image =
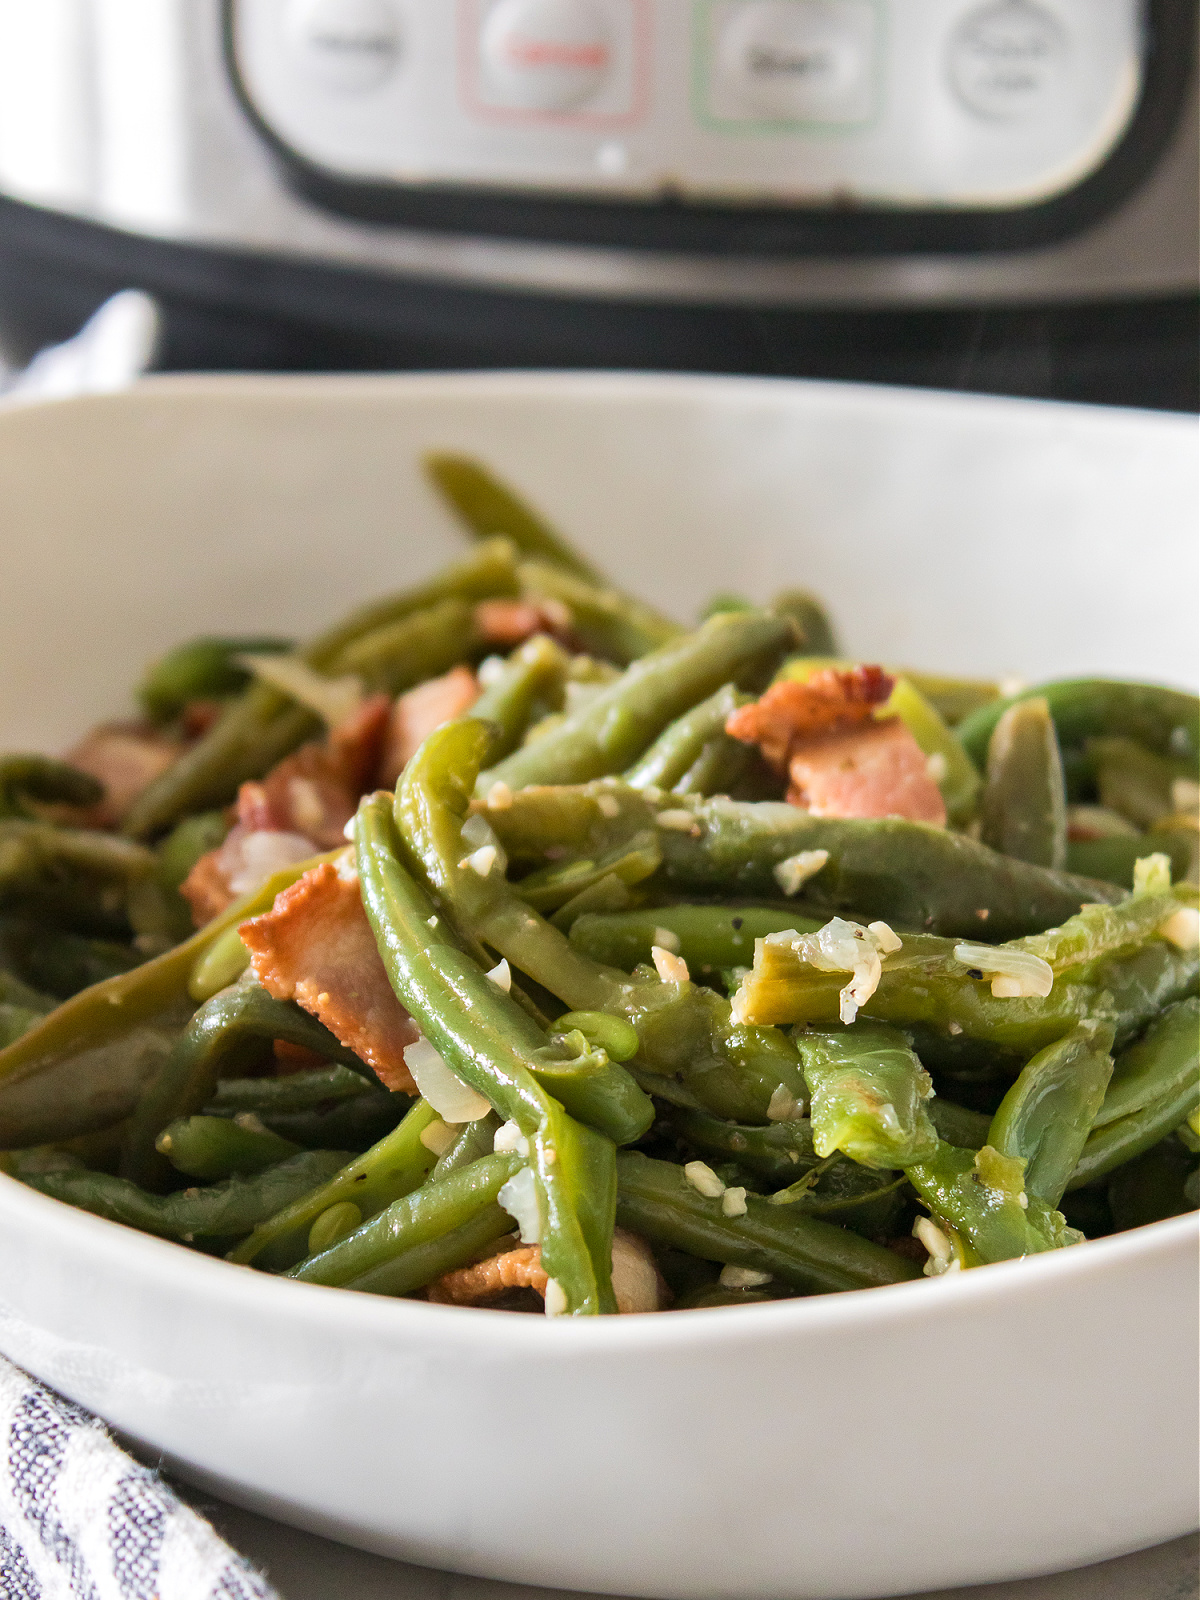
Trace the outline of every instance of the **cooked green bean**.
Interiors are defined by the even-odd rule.
[[[639,964],[651,962],[653,946],[665,947],[682,958],[693,973],[708,975],[736,965],[748,965],[753,958],[756,939],[793,928],[801,932],[815,932],[826,919],[800,915],[786,907],[679,904],[613,914],[585,914],[573,922],[569,933],[572,945],[597,962],[631,971]]]
[[[924,1160],[934,1152],[939,1141],[925,1105],[932,1093],[932,1082],[901,1034],[889,1027],[863,1023],[840,1031],[799,1030],[795,1036],[811,1101],[811,1118],[815,1153],[822,1158],[840,1150],[867,1168],[894,1170]]]
[[[231,1178],[204,1188],[192,1188],[165,1195],[149,1194],[126,1179],[97,1172],[69,1171],[23,1176],[23,1180],[44,1193],[95,1214],[153,1234],[187,1240],[206,1237],[226,1238],[246,1234],[281,1207],[291,1204],[329,1179],[346,1158],[343,1152],[305,1151],[261,1173]]]
[[[611,1252],[614,1147],[610,1139],[575,1121],[535,1077],[536,1052],[551,1049],[546,1035],[479,967],[444,937],[429,899],[400,865],[390,808],[382,797],[362,802],[355,829],[358,866],[366,909],[394,990],[441,1057],[506,1120],[514,1121],[528,1142],[538,1208],[544,1223],[541,1261],[560,1289],[568,1312],[593,1314],[612,1309]],[[609,1102],[614,1115],[623,1121],[629,1100]],[[445,735],[470,724],[452,724],[440,731]]]
[[[359,1070],[343,1065],[332,1065],[277,1077],[221,1078],[209,1105],[216,1111],[231,1114],[246,1111],[258,1113],[281,1113],[312,1110],[336,1102],[370,1095],[374,1092],[368,1078]]]
[[[1050,1206],[1058,1206],[1080,1158],[1112,1074],[1112,1027],[1084,1020],[1067,1036],[1037,1054],[1025,1067],[1002,1102],[992,1122],[986,1142],[1002,1154],[1025,1162],[1025,1189]]]
[[[1048,868],[1063,869],[1067,856],[1066,790],[1056,733],[1047,702],[1043,697],[1032,697],[1016,702],[998,719],[988,746],[986,784],[981,802],[982,842],[1005,855]]]
[[[826,610],[818,598],[805,590],[789,589],[776,594],[767,608],[774,614],[791,619],[799,631],[801,642],[800,649],[804,655],[818,657],[833,657],[839,654],[835,630]]]
[[[987,1263],[1017,1258],[1077,1243],[1083,1236],[1067,1226],[1063,1216],[1033,1194],[1025,1192],[1020,1180],[1022,1162],[1004,1157],[987,1145],[977,1152],[964,1151],[941,1142],[935,1154],[922,1163],[906,1168],[906,1176],[937,1221],[961,1235],[979,1260]]]
[[[1112,1078],[1067,1188],[1073,1190],[1091,1183],[1153,1147],[1200,1106],[1200,1000],[1191,998],[1166,1008],[1147,1029],[1143,1037],[1117,1057]]]
[[[704,1258],[762,1273],[808,1293],[824,1293],[901,1282],[920,1275],[920,1269],[903,1257],[835,1225],[805,1216],[792,1206],[773,1206],[757,1196],[745,1195],[746,1212],[739,1216],[726,1215],[720,1198],[706,1198],[689,1184],[682,1167],[633,1152],[619,1154],[617,1215],[620,1225],[656,1243],[673,1246]]]
[[[470,1223],[485,1208],[495,1207],[500,1189],[523,1168],[521,1157],[510,1154],[490,1154],[440,1179],[421,1186],[323,1251],[291,1269],[287,1275],[300,1281],[335,1286],[349,1286],[377,1293],[404,1294],[423,1286],[431,1278],[412,1274],[410,1252],[431,1244]],[[503,1213],[506,1224],[490,1236],[497,1237],[512,1226],[512,1219]]]
[[[765,682],[791,641],[791,624],[762,613],[731,613],[714,617],[694,632],[662,646],[633,663],[619,679],[549,733],[505,758],[480,777],[480,793],[485,795],[496,781],[503,781],[512,790],[539,783],[577,783],[626,769],[672,721],[729,680],[754,687]]]
[[[544,635],[535,635],[514,651],[487,683],[472,711],[473,715],[492,724],[497,729],[492,751],[497,759],[508,754],[518,746],[529,725],[536,705],[544,702],[557,707],[562,703],[570,661],[560,647]]]
[[[152,836],[172,826],[187,813],[231,800],[241,781],[259,777],[321,727],[317,717],[266,683],[255,683],[229,703],[220,720],[136,800],[123,826],[134,839]],[[366,638],[445,601],[473,601],[496,595],[514,595],[518,588],[512,547],[504,540],[490,540],[471,557],[424,585],[360,609],[302,649],[299,659],[316,671],[332,678],[353,670],[347,663],[347,653]]]
[[[741,706],[750,703],[752,696],[740,694],[732,683],[727,683],[669,724],[624,775],[624,781],[635,789],[656,788],[669,791],[674,789],[702,755],[708,742],[723,734],[728,717]]]
[[[487,727],[469,719],[439,729],[430,736],[404,772],[396,796],[396,821],[411,860],[462,925],[574,1010],[608,1010],[624,1017],[639,1032],[641,1061],[665,1073],[680,1074],[718,1112],[745,1120],[764,1118],[771,1095],[780,1082],[800,1091],[794,1047],[777,1032],[735,1024],[726,1001],[707,990],[606,969],[580,954],[561,933],[524,904],[495,867],[499,859],[494,846],[480,843],[477,856],[462,826],[470,788],[488,741]],[[648,1126],[653,1110],[640,1094],[628,1103],[644,1121],[622,1139],[635,1137]],[[610,1066],[613,1094],[635,1088],[621,1068]]]
[[[292,1266],[305,1255],[308,1234],[317,1217],[337,1203],[352,1202],[364,1218],[373,1216],[422,1184],[435,1164],[437,1155],[422,1139],[438,1117],[425,1100],[418,1100],[396,1128],[365,1152],[346,1161],[339,1169],[328,1174],[320,1187],[293,1198],[262,1218],[251,1234],[230,1253],[229,1259],[239,1264],[255,1263],[270,1270]]]
[[[564,537],[475,458],[444,452],[429,452],[421,459],[425,472],[474,536],[485,540],[499,534],[510,541],[522,553],[572,573],[591,584],[604,585],[604,576],[571,546]]]
[[[515,886],[517,894],[525,903],[542,912],[554,911],[577,894],[611,876],[627,886],[639,883],[656,871],[663,859],[653,830],[645,830],[614,850],[596,858],[578,858],[538,870],[526,876]]]
[[[252,976],[213,997],[196,1011],[151,1082],[145,1088],[129,1125],[120,1173],[145,1188],[160,1188],[170,1172],[156,1142],[169,1123],[200,1111],[213,1096],[223,1067],[244,1063],[247,1053],[264,1053],[277,1038],[309,1049],[332,1061],[351,1066],[358,1058],[342,1046],[322,1024],[291,1002],[275,1000]],[[370,1069],[360,1063],[364,1075]]]
[[[337,659],[340,671],[357,676],[369,690],[396,695],[430,677],[438,676],[481,649],[481,641],[475,633],[473,604],[461,598],[448,598],[375,629],[345,646]]]
[[[63,762],[35,754],[13,754],[0,757],[0,818],[35,818],[36,812],[29,802],[55,802],[78,806],[89,806],[103,799],[104,787],[95,777]]]
[[[1200,758],[1200,702],[1195,695],[1157,686],[1099,679],[1060,680],[1022,690],[1019,694],[988,703],[964,719],[956,731],[964,747],[981,772],[985,768],[988,743],[998,720],[1015,702],[1037,696],[1046,699],[1061,747],[1082,747],[1089,738],[1120,736],[1137,740],[1158,754],[1189,760],[1193,766]]]
[[[194,1177],[211,1180],[260,1172],[298,1153],[301,1147],[264,1127],[252,1113],[242,1113],[236,1118],[205,1116],[183,1117],[169,1124],[158,1137],[156,1148],[176,1170]]]
[[[250,678],[249,671],[237,663],[238,656],[287,653],[294,649],[294,642],[274,636],[229,637],[201,636],[173,648],[148,668],[137,690],[137,697],[146,715],[156,722],[167,722],[178,716],[190,701],[224,698],[245,688]]]
[[[519,573],[524,590],[533,597],[545,596],[568,607],[573,633],[589,653],[625,666],[682,634],[684,629],[652,608],[612,588],[596,587],[558,566],[532,561],[520,564]]]

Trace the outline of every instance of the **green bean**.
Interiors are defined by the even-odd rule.
[[[176,1170],[194,1177],[211,1180],[260,1172],[298,1153],[300,1146],[266,1129],[252,1113],[241,1113],[237,1119],[203,1115],[181,1118],[169,1124],[158,1137],[156,1148]]]
[[[1071,1191],[1093,1182],[1150,1149],[1182,1122],[1200,1103],[1200,1001],[1192,997],[1165,1009],[1147,1029],[1143,1037],[1118,1056],[1105,1097],[1067,1187]]]
[[[52,1011],[44,1021],[0,1053],[0,1148],[13,1148],[73,1137],[107,1127],[129,1116],[147,1081],[161,1067],[178,1033],[195,1011],[186,991],[192,969],[208,948],[229,928],[270,908],[279,892],[329,856],[318,856],[275,873],[261,888],[241,898],[184,943],[130,971],[89,987]]]
[[[985,767],[988,744],[999,718],[1017,701],[1037,696],[1046,699],[1062,749],[1081,747],[1090,738],[1112,735],[1136,739],[1160,755],[1189,760],[1193,766],[1200,757],[1200,703],[1194,695],[1152,685],[1098,679],[1061,680],[1023,690],[1019,694],[991,702],[965,718],[957,730],[961,742],[980,771]]]
[[[223,698],[245,688],[251,673],[237,663],[237,657],[247,654],[278,654],[293,651],[295,642],[277,637],[226,637],[202,636],[176,646],[148,668],[136,693],[145,714],[155,722],[167,722],[178,716],[190,701]]]
[[[698,614],[701,622],[715,615],[732,612],[744,612],[758,609],[754,602],[739,593],[728,591],[715,593],[704,605]]]
[[[283,1112],[269,1111],[258,1113],[260,1119],[269,1130],[305,1149],[339,1149],[362,1152],[377,1143],[396,1128],[411,1104],[407,1095],[370,1091],[362,1095],[335,1103],[327,1109]]]
[[[920,1275],[917,1266],[896,1254],[837,1226],[799,1214],[794,1207],[774,1206],[756,1196],[747,1195],[745,1216],[725,1216],[720,1199],[706,1199],[688,1184],[681,1167],[631,1151],[618,1154],[618,1223],[654,1243],[669,1245],[708,1259],[765,1272],[796,1289],[813,1294],[901,1282]]]
[[[778,1032],[734,1024],[727,1002],[709,991],[603,968],[580,954],[561,933],[519,900],[489,856],[483,875],[473,868],[461,827],[471,783],[488,741],[486,726],[465,719],[439,729],[427,739],[405,770],[397,789],[395,818],[411,862],[471,935],[496,950],[573,1010],[614,1012],[632,1024],[639,1034],[641,1062],[665,1073],[682,1074],[714,1110],[746,1120],[765,1117],[768,1100],[781,1081],[796,1093],[801,1089],[794,1048]],[[612,1093],[625,1097],[633,1086],[621,1068],[611,1065]],[[630,1104],[630,1129],[635,1108],[645,1131],[653,1109],[640,1094]]]
[[[273,999],[252,976],[213,997],[196,1011],[141,1098],[131,1118],[120,1173],[145,1188],[161,1188],[169,1177],[169,1167],[157,1149],[158,1136],[175,1120],[199,1112],[213,1097],[222,1070],[268,1052],[272,1041],[279,1039],[316,1051],[329,1060],[351,1065],[358,1060],[319,1022],[292,1002]]]
[[[344,1152],[305,1151],[255,1176],[230,1178],[208,1187],[188,1189],[165,1195],[148,1194],[126,1179],[101,1173],[81,1171],[24,1176],[22,1180],[39,1191],[94,1214],[156,1235],[189,1241],[201,1237],[229,1237],[247,1233],[269,1215],[325,1182],[345,1159]]]
[[[751,961],[756,940],[772,933],[795,929],[800,933],[814,932],[828,919],[803,916],[786,907],[679,904],[613,914],[583,914],[571,924],[570,944],[595,961],[627,971],[651,960],[655,944],[683,957],[692,972],[707,974]]]
[[[845,1156],[828,1157],[829,1165],[819,1176],[814,1168],[813,1181],[806,1177],[768,1197],[771,1205],[795,1207],[801,1215],[836,1224],[875,1242],[895,1233],[912,1191],[903,1173],[865,1170]],[[828,1181],[842,1174],[853,1175],[855,1182],[842,1186]]]
[[[987,779],[981,807],[982,841],[1004,855],[1049,868],[1061,869],[1066,864],[1066,790],[1056,733],[1045,698],[1033,697],[1016,702],[998,719],[988,746]]]
[[[807,590],[790,589],[779,592],[772,600],[768,608],[773,614],[791,619],[799,630],[803,655],[819,657],[836,657],[839,653],[838,643],[833,625],[821,601]]]
[[[568,607],[574,632],[586,651],[624,666],[683,634],[683,628],[644,603],[609,587],[596,587],[559,567],[531,561],[522,563],[518,569],[524,591],[534,597],[542,596],[558,601]]]
[[[907,1178],[936,1219],[964,1238],[971,1250],[983,1263],[1007,1260],[1062,1247],[1078,1242],[1082,1236],[1068,1226],[1061,1214],[1013,1181],[1010,1169],[1021,1172],[1021,1163],[1004,1157],[987,1146],[975,1153],[941,1143],[931,1158],[905,1169]]]
[[[364,1153],[345,1160],[340,1169],[327,1175],[321,1186],[298,1196],[265,1216],[251,1234],[228,1255],[236,1264],[256,1263],[268,1270],[279,1270],[292,1266],[305,1255],[308,1235],[315,1220],[333,1205],[352,1202],[364,1218],[372,1217],[423,1183],[438,1159],[421,1138],[438,1118],[426,1101],[418,1098],[399,1125]]]
[[[741,706],[750,703],[752,697],[738,692],[732,683],[726,683],[713,694],[671,722],[625,774],[625,782],[635,789],[655,788],[671,791],[700,757],[709,741],[723,734],[728,717]]]
[[[492,1154],[495,1135],[501,1125],[498,1116],[493,1112],[475,1121],[463,1125],[452,1142],[441,1155],[431,1173],[431,1181],[438,1181],[484,1157]]]
[[[9,1001],[0,1001],[0,1048],[6,1047],[16,1042],[36,1027],[46,1013],[42,1010],[16,1004]]]
[[[360,807],[355,828],[358,869],[366,909],[393,988],[424,1034],[456,1073],[480,1093],[505,1120],[515,1121],[531,1147],[530,1161],[543,1222],[542,1259],[547,1273],[560,1285],[569,1312],[593,1314],[613,1309],[610,1263],[615,1151],[611,1140],[574,1120],[535,1077],[535,1052],[549,1050],[548,1037],[476,964],[446,939],[430,900],[399,863],[395,829],[385,797],[368,797]],[[612,1117],[623,1129],[632,1097],[611,1096]],[[472,724],[452,722],[439,732],[452,735]],[[426,774],[419,752],[406,770],[401,789],[416,764]]]
[[[475,537],[484,539],[501,534],[525,555],[545,561],[592,584],[604,585],[604,576],[573,548],[564,537],[475,458],[446,452],[429,452],[421,462],[428,477]]]
[[[38,755],[13,754],[0,757],[0,818],[36,818],[36,811],[31,802],[56,802],[88,807],[103,799],[104,787],[95,777],[64,762]]]
[[[795,1036],[811,1101],[811,1117],[815,1153],[822,1158],[840,1150],[860,1164],[876,1170],[901,1168],[925,1159],[935,1151],[938,1138],[924,1103],[932,1094],[931,1080],[901,1034],[889,1027],[861,1023],[849,1029],[829,1032],[801,1031]]]
[[[538,911],[549,912],[558,908],[584,890],[611,876],[627,886],[639,883],[653,874],[661,864],[662,856],[654,831],[647,829],[631,838],[628,842],[595,858],[577,858],[534,871],[513,887],[520,899]]]
[[[759,685],[768,677],[791,638],[790,623],[759,613],[733,613],[714,617],[697,630],[659,648],[635,662],[613,683],[552,731],[504,759],[480,778],[480,794],[486,794],[494,782],[502,779],[512,790],[543,782],[574,783],[621,771],[632,763],[670,722],[732,678],[738,684]]]
[[[813,1148],[811,1124],[807,1117],[768,1123],[764,1125],[742,1124],[719,1118],[702,1109],[681,1106],[671,1110],[668,1120],[670,1128],[685,1144],[707,1155],[736,1162],[739,1167],[776,1185],[783,1185],[809,1173],[821,1163]]]
[[[747,781],[755,788],[756,773],[766,775],[767,769],[751,748],[722,732],[707,740],[692,764],[674,786],[672,792],[681,796],[740,793]],[[777,791],[777,785],[772,785],[772,792]]]
[[[250,967],[250,950],[242,943],[238,928],[230,928],[212,944],[196,964],[189,979],[188,994],[198,1004],[205,1003],[242,977]]]
[[[1195,777],[1195,762],[1166,758],[1150,750],[1133,738],[1096,738],[1087,741],[1086,752],[1094,766],[1100,804],[1141,828],[1150,828],[1176,810],[1172,796],[1172,784],[1177,777]]]
[[[940,1139],[949,1144],[973,1151],[977,1150],[987,1143],[991,1120],[987,1115],[956,1104],[939,1094],[928,1102],[927,1110]]]
[[[1035,1055],[1006,1094],[992,1122],[986,1142],[1002,1154],[1025,1161],[1025,1189],[1050,1206],[1057,1207],[1077,1165],[1112,1074],[1112,1027],[1084,1020],[1067,1036]]]
[[[1194,828],[1174,830],[1156,830],[1152,833],[1068,841],[1066,855],[1068,871],[1130,888],[1136,863],[1152,850],[1167,854],[1171,862],[1171,875],[1174,880],[1194,880],[1194,866],[1197,854],[1197,836]]]
[[[60,999],[69,998],[88,986],[129,971],[143,961],[140,952],[126,944],[44,927],[34,923],[15,919],[0,924],[0,964],[14,970],[44,1000],[43,1011],[49,1012]],[[0,998],[13,998],[3,993],[3,982],[0,978]]]
[[[495,1206],[501,1187],[523,1167],[521,1157],[511,1154],[488,1154],[442,1179],[422,1186],[323,1251],[291,1269],[287,1275],[298,1280],[330,1286],[350,1286],[378,1293],[404,1294],[423,1286],[428,1277],[415,1281],[404,1271],[405,1259],[412,1250],[427,1245],[468,1224],[484,1207]]]
[[[574,1031],[581,1033],[589,1045],[603,1049],[612,1060],[622,1062],[632,1059],[637,1053],[639,1042],[636,1030],[625,1020],[603,1012],[575,1011],[559,1016],[554,1025],[556,1032],[564,1034]]]
[[[7,818],[0,821],[0,899],[27,899],[51,893],[61,885],[80,878],[84,886],[108,886],[123,891],[138,879],[149,875],[156,865],[153,853],[130,841],[96,830],[66,828],[38,820]]]
[[[230,702],[218,722],[140,795],[125,820],[124,831],[135,838],[148,837],[170,828],[186,814],[231,800],[242,781],[259,777],[320,729],[320,721],[308,710],[265,683],[256,682]],[[349,672],[346,653],[366,637],[449,599],[462,602],[518,592],[513,549],[505,540],[492,540],[480,547],[474,556],[415,589],[359,609],[298,652],[301,660],[315,671],[333,677]]]
[[[376,1092],[361,1071],[344,1065],[332,1065],[277,1077],[221,1078],[207,1109],[230,1114],[247,1111],[263,1114],[313,1110],[334,1102],[358,1098]]]
[[[588,884],[556,910],[549,919],[555,928],[568,935],[575,921],[583,915],[623,912],[640,903],[644,896],[640,891],[632,890],[615,875],[608,873]]]
[[[362,1218],[357,1206],[350,1202],[341,1202],[330,1207],[317,1218],[309,1231],[308,1244],[308,1255],[318,1254],[353,1231],[361,1224]]]
[[[473,715],[492,724],[497,730],[493,748],[496,758],[507,755],[517,748],[529,725],[536,705],[542,702],[561,706],[570,662],[564,651],[545,635],[535,635],[511,654],[484,688],[472,711]]]
[[[936,710],[949,727],[955,728],[974,712],[999,699],[1002,695],[999,686],[991,681],[966,679],[926,673],[907,668],[895,669],[906,677]]]
[[[1048,997],[1000,998],[992,995],[989,977],[955,959],[952,942],[928,936],[906,935],[901,950],[883,957],[879,986],[861,1008],[865,1014],[901,1027],[921,1027],[923,1059],[936,1066],[944,1059],[951,1068],[963,1040],[986,1041],[997,1062],[1012,1061],[1014,1067],[1088,1018],[1113,1025],[1118,1045],[1133,1037],[1165,1006],[1195,991],[1200,964],[1196,950],[1181,950],[1155,933],[1179,902],[1172,893],[1129,897],[1119,906],[1090,905],[1058,929],[1013,942],[1012,948],[1049,962],[1055,977]],[[736,1013],[757,1023],[799,1022],[825,1024],[837,1019],[845,974],[820,972],[806,964],[789,945],[764,941],[756,948],[755,965],[736,996]],[[948,1047],[946,1055],[927,1053],[941,1041]]]
[[[338,658],[339,668],[360,678],[368,689],[395,695],[444,672],[480,649],[481,642],[474,628],[474,606],[461,598],[449,598],[378,628],[347,645]]]

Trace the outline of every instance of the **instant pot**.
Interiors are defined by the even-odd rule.
[[[1195,0],[37,0],[0,0],[0,343],[11,360],[68,333],[113,290],[134,285],[156,296],[165,317],[159,364],[169,368],[632,367],[830,376],[1182,408],[1199,405]]]

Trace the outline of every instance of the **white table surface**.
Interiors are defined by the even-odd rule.
[[[424,1569],[352,1549],[329,1540],[288,1527],[174,1483],[178,1492],[217,1527],[224,1537],[267,1576],[285,1600],[569,1600],[564,1593]],[[928,1594],[923,1600],[1087,1600],[1196,1600],[1200,1593],[1200,1539],[1193,1535],[1112,1561],[1048,1577]]]

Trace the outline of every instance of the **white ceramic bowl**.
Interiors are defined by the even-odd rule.
[[[1196,1524],[1196,1217],[947,1280],[766,1306],[581,1324],[397,1302],[259,1277],[80,1213],[0,1177],[0,1350],[229,1499],[368,1549],[491,1577],[650,1596],[870,1596],[1032,1574],[1116,1555],[1184,1532]],[[434,568],[458,541],[414,468],[423,447],[476,450],[520,485],[626,581],[684,616],[711,590],[805,583],[828,596],[851,650],[935,667],[1036,676],[1100,670],[1190,683],[1196,666],[1195,429],[1182,418],[837,386],[732,380],[531,376],[156,380],[126,394],[0,414],[0,515],[4,516],[5,624],[0,640],[0,746],[56,746],[96,718],[121,711],[141,662],[177,638],[216,627],[310,631],[348,604]]]

